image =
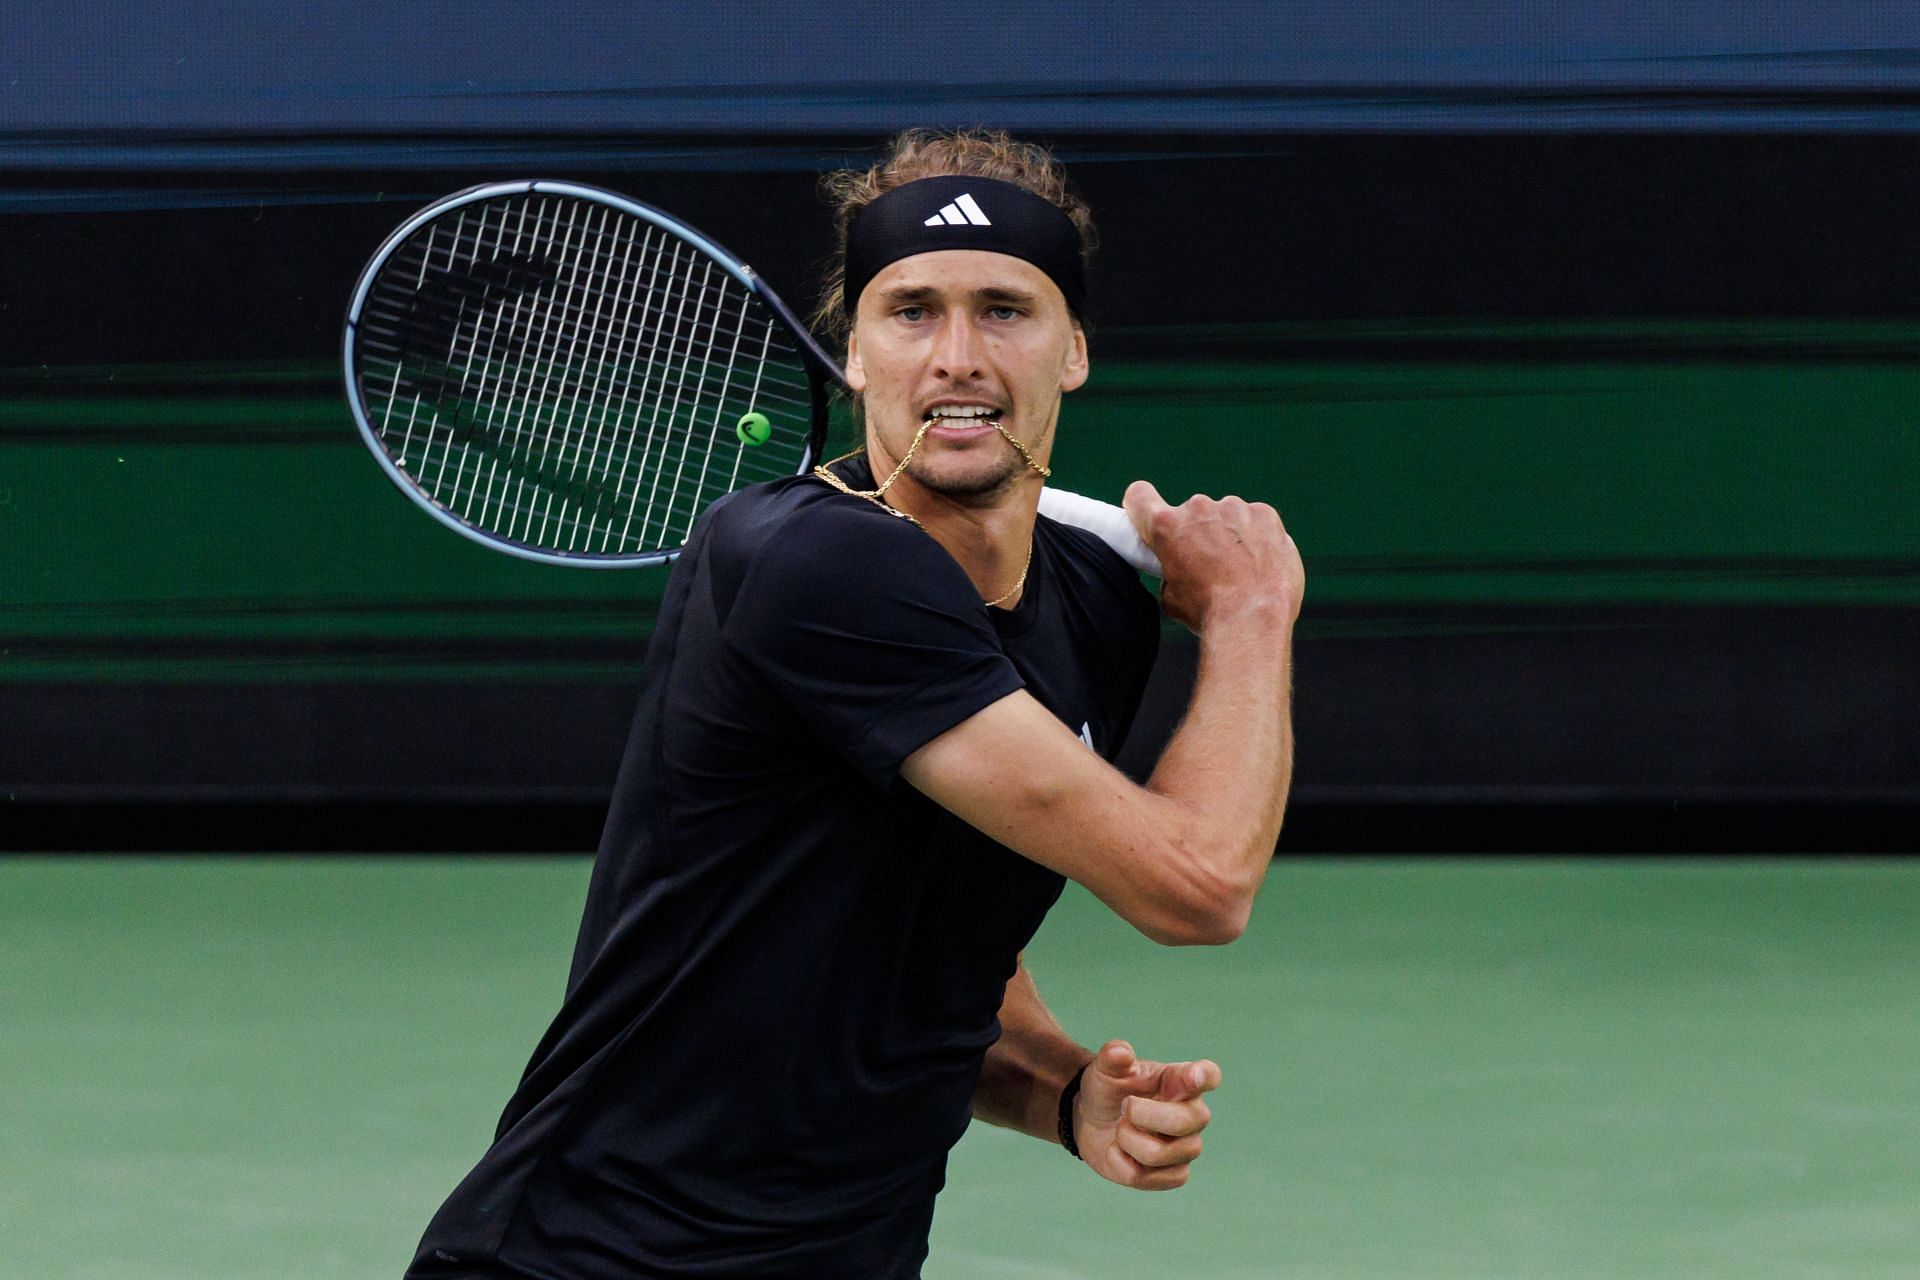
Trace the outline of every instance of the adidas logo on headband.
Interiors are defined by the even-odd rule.
[[[1079,319],[1085,310],[1086,289],[1081,234],[1068,211],[1051,200],[1016,184],[976,175],[942,175],[909,181],[873,199],[846,222],[842,305],[851,318],[863,291],[884,268],[906,257],[948,250],[972,250],[1005,255],[1030,262],[1058,286],[1070,311]]]
[[[963,225],[988,226],[993,224],[970,194],[962,193],[933,216],[926,218],[923,225],[931,227],[946,225]]]

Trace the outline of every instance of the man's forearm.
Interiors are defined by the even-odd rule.
[[[1294,747],[1291,720],[1291,620],[1283,606],[1265,608],[1252,606],[1241,616],[1221,620],[1201,635],[1199,671],[1187,714],[1148,781],[1148,789],[1179,802],[1194,822],[1201,855],[1213,861],[1213,870],[1228,882],[1243,885],[1248,901],[1267,869],[1279,834],[1290,788]]]
[[[1066,1084],[1094,1055],[1068,1037],[1041,1001],[1030,974],[1022,962],[1007,986],[1000,1013],[1001,1038],[987,1053],[973,1101],[973,1115],[979,1119],[1050,1141],[1057,1139],[1058,1099]]]

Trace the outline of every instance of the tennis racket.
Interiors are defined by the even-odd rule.
[[[349,403],[363,438],[388,476],[435,520],[489,547],[539,562],[584,567],[660,565],[678,555],[699,513],[716,498],[746,485],[806,471],[818,461],[827,431],[830,393],[845,377],[785,303],[745,264],[697,231],[654,208],[601,189],[558,181],[508,181],[458,191],[417,212],[391,234],[366,267],[352,296],[343,343]],[[1158,576],[1159,564],[1117,506],[1048,487],[1040,511],[1098,535],[1137,569]]]

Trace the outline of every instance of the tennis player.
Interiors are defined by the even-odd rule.
[[[1094,228],[1047,153],[997,134],[911,134],[871,170],[829,178],[843,247],[822,310],[845,344],[867,448],[818,472],[740,491],[706,512],[673,569],[646,661],[643,693],[594,871],[564,1004],[536,1050],[488,1151],[430,1224],[409,1275],[598,1280],[655,1277],[918,1277],[948,1153],[973,1116],[1060,1143],[1105,1179],[1150,1191],[1186,1183],[1222,1072],[1212,1061],[1148,1062],[1121,1040],[1083,1049],[1049,1016],[1019,955],[1070,877],[1151,938],[1167,944],[1223,944],[1241,934],[1276,841],[1291,773],[1289,650],[1305,581],[1297,552],[1273,509],[1227,497],[1170,507],[1144,482],[1128,491],[1127,511],[1166,569],[1159,604],[1100,540],[1035,513],[1065,394],[1088,377],[1084,272]],[[1134,720],[1165,611],[1199,633],[1201,667],[1188,713],[1146,786],[1135,785],[1110,764]]]

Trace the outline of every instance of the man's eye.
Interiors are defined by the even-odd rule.
[[[996,320],[1011,320],[1017,318],[1021,313],[1018,308],[1010,305],[999,305],[989,309],[988,313],[990,317]]]
[[[911,305],[900,308],[896,313],[898,317],[908,322],[917,322],[924,318],[926,309],[917,305]]]

